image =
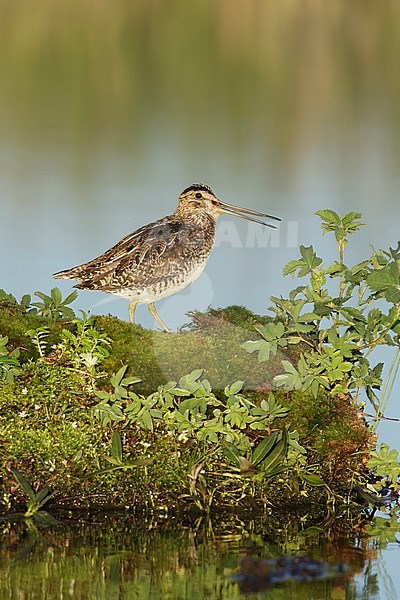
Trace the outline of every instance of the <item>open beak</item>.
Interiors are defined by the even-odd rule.
[[[215,203],[221,212],[221,213],[232,214],[243,219],[261,224],[268,227],[276,229],[276,226],[267,222],[263,219],[272,219],[276,221],[281,221],[281,219],[272,215],[263,213],[257,211],[228,204],[221,201],[217,199],[217,203]]]

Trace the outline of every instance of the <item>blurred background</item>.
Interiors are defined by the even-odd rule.
[[[339,212],[360,211],[367,226],[351,240],[346,257],[348,264],[367,257],[371,248],[395,246],[399,237],[400,200],[400,3],[396,0],[379,3],[372,0],[298,0],[191,0],[115,0],[56,0],[1,0],[0,35],[0,287],[17,296],[39,290],[47,292],[55,285],[50,274],[93,258],[134,229],[174,211],[180,191],[192,182],[207,182],[222,200],[279,215],[284,220],[278,233],[271,235],[246,222],[223,217],[220,221],[217,245],[204,275],[189,289],[160,303],[159,312],[169,325],[177,328],[188,321],[187,311],[240,303],[265,314],[269,295],[285,295],[297,283],[281,274],[286,261],[296,258],[298,244],[314,245],[319,253],[332,261],[337,257],[333,238],[321,236],[316,210],[328,207]],[[111,313],[127,320],[127,302],[95,292],[81,292],[75,307],[99,313]],[[137,320],[146,327],[155,326],[147,311],[139,307]],[[73,289],[70,281],[56,282],[65,295]],[[389,428],[391,437],[398,439],[397,430]],[[392,401],[391,416],[397,411]]]

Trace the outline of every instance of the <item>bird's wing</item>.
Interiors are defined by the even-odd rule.
[[[125,271],[141,273],[158,265],[163,256],[187,241],[190,230],[189,226],[179,221],[167,217],[145,226],[121,239],[117,244],[95,259],[76,268],[81,283],[78,287],[84,288],[89,287],[106,289],[108,285],[112,286],[114,279],[120,281]]]

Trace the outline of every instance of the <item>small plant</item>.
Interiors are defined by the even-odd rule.
[[[61,334],[61,341],[56,348],[60,353],[60,358],[65,360],[71,363],[74,369],[82,373],[89,378],[91,386],[94,387],[95,380],[103,375],[95,370],[109,355],[109,348],[111,345],[111,340],[105,335],[99,332],[93,325],[93,317],[88,317],[82,310],[82,319],[73,319],[71,324],[75,327],[75,332],[64,328]]]
[[[209,514],[213,503],[216,488],[211,489],[207,484],[207,480],[204,471],[204,463],[202,462],[199,464],[195,464],[188,475],[189,481],[189,493],[181,496],[182,499],[188,500],[193,502],[201,512]]]
[[[0,380],[4,380],[8,383],[13,383],[15,377],[20,374],[20,366],[19,359],[20,353],[18,349],[14,349],[12,352],[8,351],[7,347],[8,341],[8,337],[0,336]]]
[[[147,397],[136,394],[127,388],[140,380],[133,377],[124,377],[127,367],[123,367],[110,380],[115,389],[111,392],[99,391],[95,393],[102,401],[94,407],[95,414],[104,426],[113,421],[131,423],[152,431],[157,427],[162,427],[184,438],[194,437],[197,441],[213,444],[219,443],[235,445],[239,452],[248,451],[252,444],[245,430],[266,432],[276,418],[286,416],[290,410],[277,404],[271,393],[269,401],[263,401],[259,407],[239,393],[244,383],[239,381],[224,389],[225,400],[218,399],[212,391],[208,380],[199,380],[203,371],[197,370],[183,377],[177,382],[169,382]]]
[[[112,466],[101,470],[96,474],[101,474],[111,472],[120,469],[124,471],[142,466],[147,466],[152,463],[152,459],[138,459],[127,461],[124,460],[123,455],[122,441],[118,430],[114,430],[111,446],[111,456],[104,456],[105,460],[109,462]]]
[[[47,342],[50,331],[50,329],[47,325],[33,330],[28,330],[26,333],[27,337],[29,337],[37,350],[40,358],[42,358],[46,355],[47,351]]]
[[[110,382],[113,387],[113,391],[96,391],[95,394],[102,401],[94,407],[94,414],[100,421],[104,427],[113,422],[117,422],[126,420],[126,415],[124,415],[124,407],[128,401],[140,401],[139,396],[133,392],[129,390],[130,386],[141,381],[134,377],[124,377],[128,366],[124,366],[111,378]]]
[[[14,469],[10,469],[15,479],[28,497],[27,509],[24,515],[27,519],[33,517],[41,512],[40,510],[54,495],[47,486],[46,486],[37,492],[35,492],[29,483],[21,473]]]
[[[260,469],[264,476],[269,477],[278,474],[287,468],[282,464],[287,455],[289,442],[289,433],[286,427],[280,432],[273,431],[256,446],[251,455],[250,464]]]
[[[30,307],[35,307],[30,311],[46,318],[52,321],[66,320],[70,320],[74,318],[75,314],[73,310],[69,305],[77,298],[78,292],[75,290],[64,299],[63,299],[60,289],[56,287],[50,291],[50,296],[40,291],[35,292],[35,295],[41,300],[39,301],[30,303]],[[27,308],[28,297],[26,296],[24,306]]]

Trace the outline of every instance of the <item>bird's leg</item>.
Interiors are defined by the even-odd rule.
[[[129,311],[129,315],[130,323],[133,324],[135,323],[135,319],[134,314],[135,316],[135,311],[138,301],[139,300],[135,299],[130,302],[128,310]]]
[[[167,326],[162,320],[158,314],[156,310],[155,305],[153,302],[148,305],[148,309],[151,314],[157,322],[165,332],[170,332],[170,330]]]

